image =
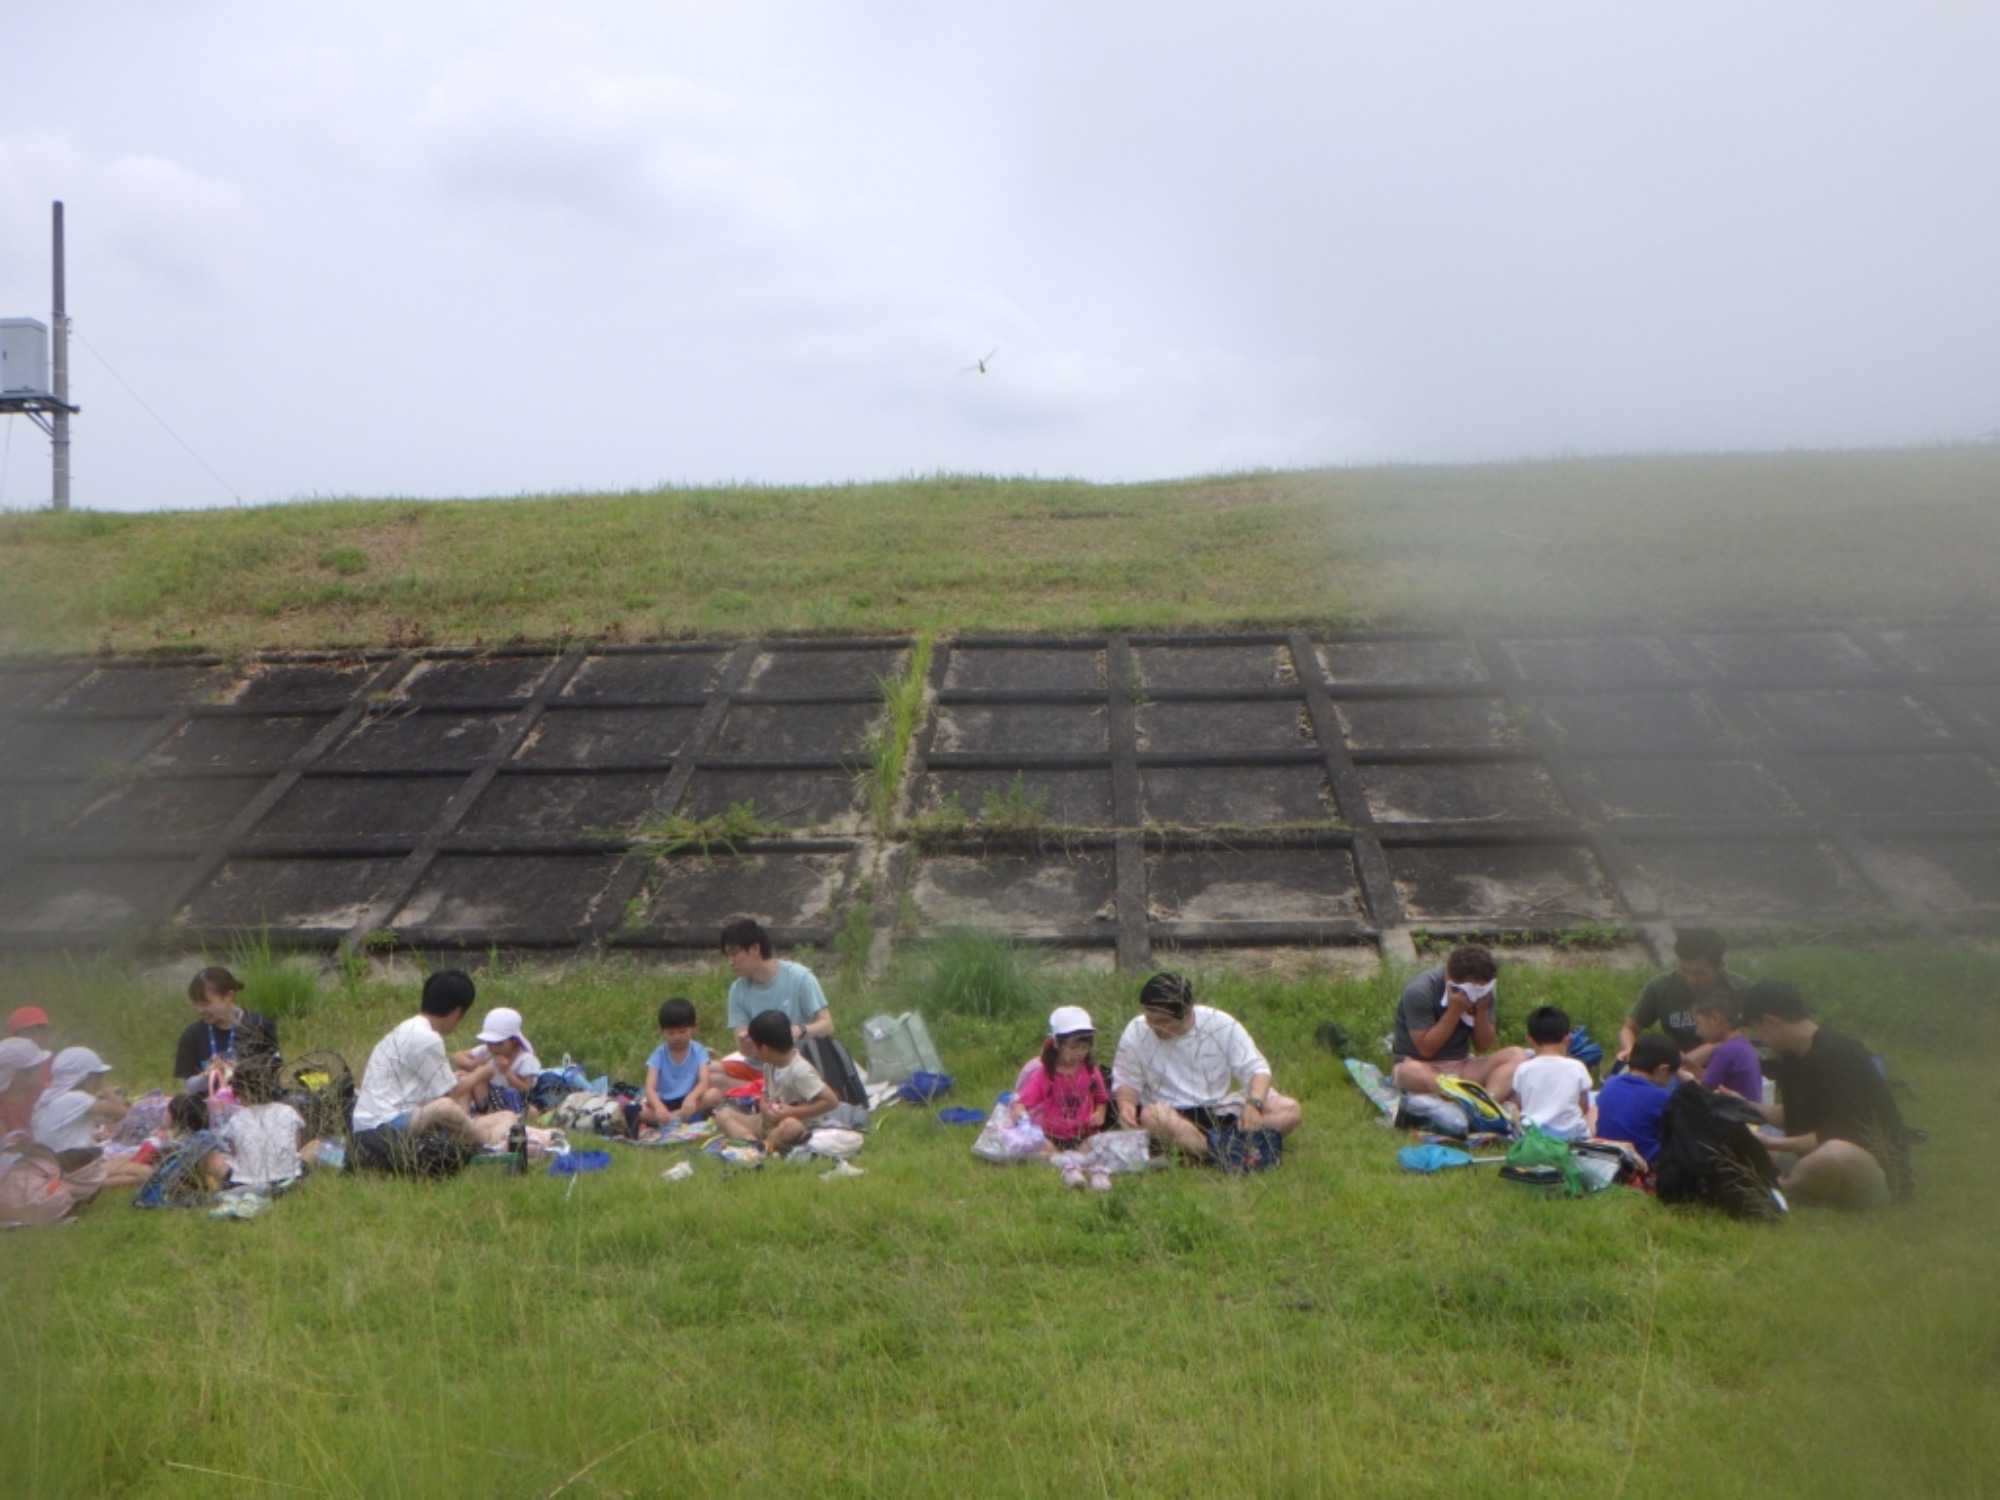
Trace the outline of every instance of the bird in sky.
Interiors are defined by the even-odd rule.
[[[962,373],[977,373],[983,375],[988,372],[988,366],[997,352],[997,346],[985,356],[975,361],[974,365],[963,368]]]

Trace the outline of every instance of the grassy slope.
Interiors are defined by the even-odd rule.
[[[969,1138],[905,1108],[885,1117],[853,1182],[821,1183],[799,1168],[725,1180],[709,1161],[688,1184],[657,1181],[671,1154],[621,1151],[610,1174],[576,1183],[472,1176],[438,1186],[320,1179],[249,1225],[94,1205],[76,1228],[1,1236],[0,1466],[34,1495],[270,1493],[509,1496],[563,1494],[1045,1494],[1062,1490],[1178,1494],[1982,1494],[2000,1484],[1991,1336],[2000,1319],[1990,1248],[2000,1182],[1982,1159],[1995,1125],[1991,954],[1790,952],[1746,956],[1749,969],[1799,979],[1917,1087],[1913,1117],[1933,1130],[1914,1203],[1864,1220],[1806,1213],[1781,1228],[1753,1228],[1616,1194],[1569,1204],[1474,1176],[1408,1178],[1312,1028],[1334,1015],[1358,1038],[1385,1030],[1392,978],[1296,983],[1216,972],[1208,997],[1247,1018],[1310,1114],[1279,1173],[1241,1182],[1186,1171],[1119,1183],[1111,1195],[1063,1194],[1045,1169],[988,1167],[965,1154]],[[482,975],[482,1002],[520,1003],[545,1054],[573,1050],[620,1073],[637,1067],[663,980],[640,971]],[[0,1005],[34,994],[126,1060],[163,1057],[183,1008],[167,981],[61,968],[6,977]],[[375,981],[326,993],[286,1023],[293,1045],[332,1043],[357,1059],[413,992]],[[1548,998],[1607,1033],[1638,976],[1584,968],[1509,971],[1505,1020]],[[1037,1031],[1031,1018],[936,1024],[967,1101],[1008,1080]],[[1062,985],[1106,1022],[1130,1009],[1129,981],[1076,975]],[[724,975],[678,980],[715,1027]],[[838,990],[845,1026],[894,997]]]
[[[1992,608],[1989,560],[2000,553],[2000,447],[1874,453],[1646,458],[1250,475],[1131,486],[957,477],[831,488],[695,490],[471,502],[344,501],[196,513],[0,516],[0,649],[217,649],[761,634],[1052,631],[1314,622],[1584,619],[1825,612],[1926,614]]]

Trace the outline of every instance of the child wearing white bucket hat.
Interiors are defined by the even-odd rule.
[[[57,1054],[51,1068],[49,1086],[33,1109],[32,1132],[35,1142],[53,1151],[83,1149],[94,1145],[97,1125],[121,1119],[129,1106],[117,1090],[99,1091],[97,1080],[111,1069],[88,1047],[71,1047]]]
[[[1109,1110],[1109,1090],[1093,1056],[1095,1026],[1088,1012],[1077,1005],[1058,1006],[1051,1014],[1040,1057],[1024,1070],[1017,1093],[1017,1105],[1048,1139],[1050,1153],[1072,1149],[1103,1127]],[[1081,1169],[1073,1167],[1064,1169],[1065,1185],[1081,1186],[1085,1178]],[[1111,1187],[1108,1175],[1099,1170],[1090,1174],[1091,1187],[1104,1191]]]
[[[513,1091],[524,1100],[537,1084],[542,1067],[523,1031],[523,1016],[513,1007],[495,1007],[487,1012],[477,1036],[477,1046],[452,1056],[451,1061],[455,1071],[461,1074],[490,1064],[492,1087]],[[475,1094],[473,1113],[485,1112],[480,1106],[491,1107],[490,1096]]]

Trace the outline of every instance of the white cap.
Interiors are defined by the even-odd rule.
[[[1080,1006],[1067,1005],[1057,1007],[1049,1017],[1049,1036],[1059,1037],[1081,1033],[1094,1033],[1096,1028],[1087,1010]]]
[[[522,1016],[518,1010],[507,1007],[496,1007],[487,1013],[476,1039],[482,1043],[492,1044],[524,1039],[522,1032]]]
[[[94,1051],[85,1047],[70,1047],[55,1055],[50,1077],[50,1092],[63,1092],[72,1090],[88,1076],[110,1072],[110,1066],[102,1061]]]
[[[14,1037],[0,1042],[0,1091],[4,1091],[19,1072],[39,1066],[52,1055],[27,1037]]]

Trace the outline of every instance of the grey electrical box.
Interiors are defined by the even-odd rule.
[[[0,318],[0,396],[49,395],[48,374],[48,329],[42,322],[26,318]]]

